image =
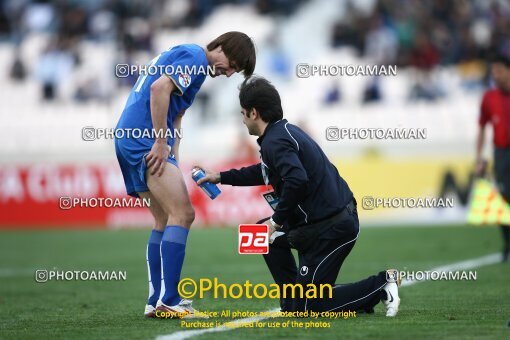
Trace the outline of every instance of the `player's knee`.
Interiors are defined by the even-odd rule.
[[[190,228],[190,227],[193,222],[195,218],[195,212],[194,207],[190,206],[185,208],[179,209],[179,210],[177,214],[171,214],[169,220],[169,224],[172,225],[180,225],[185,227],[186,228]]]
[[[193,207],[191,206],[189,206],[184,212],[183,217],[182,217],[184,221],[184,225],[188,227],[194,222],[195,218],[195,211]]]

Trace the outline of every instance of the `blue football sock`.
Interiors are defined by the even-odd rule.
[[[181,226],[167,226],[165,230],[161,244],[161,253],[164,283],[164,294],[161,301],[166,305],[172,306],[178,304],[181,299],[178,293],[177,288],[182,268],[185,255],[186,242],[189,230]]]
[[[161,241],[164,233],[153,229],[148,242],[146,256],[148,270],[149,286],[149,295],[147,304],[151,305],[155,307],[157,302],[160,295],[161,283],[161,258],[160,249]]]

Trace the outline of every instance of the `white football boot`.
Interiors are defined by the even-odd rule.
[[[187,318],[185,319],[192,318],[208,318],[207,314],[202,314],[197,310],[192,307],[192,300],[182,299],[177,305],[171,306],[166,305],[159,300],[156,309],[156,317],[161,318]]]
[[[155,312],[156,312],[156,308],[149,304],[145,306],[145,309],[144,316],[150,318],[154,318],[156,317]]]
[[[384,305],[386,309],[386,317],[395,317],[398,312],[400,301],[398,292],[398,288],[401,283],[400,277],[396,269],[388,269],[386,272],[386,276],[387,282],[383,289],[386,292],[387,298],[382,300]]]

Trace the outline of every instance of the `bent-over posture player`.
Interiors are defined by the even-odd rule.
[[[152,74],[140,75],[130,94],[116,129],[137,129],[154,131],[153,135],[131,138],[115,139],[116,152],[125,183],[127,193],[132,196],[150,199],[150,210],[155,220],[155,225],[148,242],[146,255],[149,275],[149,296],[145,310],[145,317],[156,317],[156,311],[175,313],[180,316],[192,317],[195,313],[190,300],[182,299],[177,292],[177,288],[184,259],[188,233],[194,218],[194,211],[178,163],[179,138],[176,134],[168,133],[180,128],[183,114],[191,105],[206,77],[210,67],[214,67],[214,73],[209,75],[213,77],[224,75],[229,77],[235,72],[244,71],[245,76],[250,76],[254,71],[256,60],[254,44],[248,36],[240,32],[227,32],[209,43],[206,48],[193,44],[178,45],[158,55],[151,61],[152,69],[162,70],[160,74]]]

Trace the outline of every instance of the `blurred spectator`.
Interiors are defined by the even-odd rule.
[[[439,87],[434,81],[433,73],[432,72],[439,62],[439,54],[436,48],[432,43],[427,35],[423,32],[419,32],[416,36],[413,48],[411,49],[409,61],[410,61],[410,65],[414,67],[416,72],[415,83],[411,89],[410,98],[414,99],[436,100],[441,94]]]
[[[152,47],[153,29],[150,23],[147,19],[139,17],[132,17],[121,22],[120,27],[120,35],[121,43],[124,49],[132,51],[152,51]]]
[[[99,97],[96,91],[97,79],[89,79],[83,82],[81,83],[83,84],[78,85],[74,98],[77,102],[86,102]]]
[[[360,54],[363,48],[365,27],[367,21],[350,0],[346,5],[346,13],[347,11],[346,19],[338,22],[333,27],[331,43],[333,47],[353,46]]]
[[[10,78],[16,81],[23,81],[26,77],[26,70],[25,66],[20,57],[20,55],[19,48],[17,48],[16,47],[14,60],[10,70]]]
[[[363,94],[363,98],[362,100],[364,104],[374,102],[381,101],[382,97],[380,89],[378,76],[371,79],[371,80],[368,84],[368,86],[364,89]]]
[[[42,85],[42,98],[49,101],[53,100],[57,97],[58,87],[66,77],[68,77],[72,70],[74,65],[74,60],[73,56],[67,48],[63,39],[56,39],[51,41],[39,59],[36,70],[36,75]]]
[[[370,28],[365,39],[364,53],[371,63],[379,65],[384,65],[395,64],[398,45],[396,34],[394,30],[388,26],[384,24],[382,16],[376,15],[370,20]],[[381,100],[381,93],[377,77],[371,78],[364,91],[363,98],[364,103],[372,102]]]
[[[188,11],[183,19],[182,24],[183,26],[198,27],[203,22],[207,15],[211,13],[214,6],[213,1],[195,0],[188,1],[189,5]]]
[[[57,18],[59,33],[66,36],[71,37],[78,37],[86,35],[88,33],[87,28],[87,14],[84,9],[80,7],[75,5],[71,5],[71,3],[57,2]]]
[[[396,59],[398,43],[395,31],[391,28],[385,25],[381,16],[377,15],[371,19],[370,28],[366,35],[364,43],[364,55],[369,58],[370,62],[378,64],[394,64]]]
[[[280,33],[277,29],[270,37],[265,51],[262,52],[258,55],[266,55],[268,59],[267,63],[269,67],[269,71],[275,75],[279,76],[283,79],[288,79],[291,74],[292,69],[290,59],[284,48],[282,47],[280,39]]]
[[[11,40],[18,43],[21,38],[22,24],[22,18],[27,6],[28,0],[6,0],[4,1],[0,1],[0,36],[7,34],[11,34]]]
[[[58,22],[59,17],[55,9],[54,5],[48,2],[39,1],[37,2],[30,2],[25,6],[21,7],[17,7],[16,10],[23,10],[22,14],[23,30],[30,32],[34,31],[37,32],[44,32],[50,30],[51,26]],[[64,13],[60,13],[61,16]]]
[[[5,36],[10,32],[9,21],[7,14],[4,8],[5,4],[6,3],[0,3],[0,37]]]
[[[109,10],[104,8],[92,14],[87,27],[90,32],[91,37],[97,40],[102,41],[112,41],[115,37],[115,33],[116,21],[115,14]]]
[[[83,103],[91,101],[95,101],[102,102],[107,104],[111,102],[113,86],[105,79],[101,77],[97,76],[89,76],[82,79],[78,80],[78,84],[76,90],[74,94],[74,99],[75,101]]]
[[[295,11],[304,0],[256,0],[255,5],[257,9],[260,14],[273,14],[290,15],[295,12]]]
[[[341,98],[341,93],[340,88],[337,82],[333,82],[331,87],[327,90],[326,95],[323,101],[324,105],[329,106],[337,103],[340,102]]]

